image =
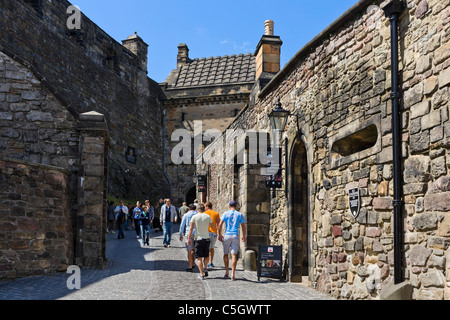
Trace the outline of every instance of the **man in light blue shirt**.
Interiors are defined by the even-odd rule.
[[[184,240],[183,239],[183,234],[187,235],[186,236],[185,243],[188,254],[189,269],[188,267],[185,271],[192,271],[194,266],[195,266],[194,251],[194,243],[193,238],[188,244],[188,239],[187,237],[189,233],[190,227],[190,223],[193,216],[197,213],[195,205],[191,204],[190,206],[189,204],[189,211],[183,215],[180,227],[180,241]],[[192,239],[195,235],[195,226],[192,233],[193,234]]]
[[[239,235],[239,227],[242,226],[242,242],[245,242],[246,228],[245,223],[245,219],[242,213],[241,213],[236,210],[237,204],[235,201],[230,201],[229,206],[230,210],[224,213],[221,219],[218,230],[219,234],[219,241],[223,242],[224,259],[225,269],[225,274],[224,278],[229,278],[229,259],[228,255],[231,248],[232,260],[232,275],[231,279],[236,280],[235,276],[235,272],[237,264],[237,257],[239,250],[240,246]],[[222,227],[225,223],[225,236],[222,235]]]

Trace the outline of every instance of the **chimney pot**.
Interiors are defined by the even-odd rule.
[[[274,24],[273,20],[266,20],[265,23],[265,35],[273,36],[274,34]]]

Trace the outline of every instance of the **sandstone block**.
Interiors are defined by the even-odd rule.
[[[427,211],[446,211],[444,212],[450,211],[450,192],[442,192],[444,193],[439,193],[431,194],[429,193],[425,195],[424,200],[424,210]]]
[[[434,54],[434,64],[437,65],[444,61],[448,58],[450,57],[450,43],[448,43],[436,50]]]
[[[450,68],[448,68],[442,71],[441,71],[438,78],[439,88],[441,88],[449,84],[450,82]]]
[[[428,156],[417,155],[419,156],[412,156],[408,158],[405,162],[404,179],[405,183],[426,182],[429,180],[430,174],[430,165],[431,161]]]
[[[26,115],[26,117],[27,121],[34,122],[38,121],[45,122],[53,122],[53,117],[51,113],[45,112],[36,111],[32,111]]]
[[[428,260],[433,251],[432,249],[428,249],[420,245],[417,245],[412,248],[410,252],[409,257],[412,266],[414,266],[425,267]]]
[[[424,213],[415,216],[412,223],[413,227],[419,231],[422,231],[436,228],[438,223],[438,219],[436,213]]]
[[[437,111],[432,111],[431,113],[424,115],[421,119],[421,124],[422,130],[425,130],[440,125],[441,121],[441,111],[439,110],[435,110]]]
[[[393,209],[393,205],[392,204],[393,198],[391,197],[378,197],[373,199],[373,209],[376,210],[391,210]]]
[[[413,119],[424,115],[429,113],[430,109],[430,101],[428,100],[426,100],[422,102],[411,106],[411,119]]]

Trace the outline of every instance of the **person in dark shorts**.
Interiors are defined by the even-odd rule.
[[[191,241],[192,233],[195,226],[195,239],[194,246],[195,256],[200,273],[198,278],[203,280],[208,275],[207,266],[209,262],[209,250],[210,244],[209,231],[209,227],[213,226],[213,222],[210,216],[205,213],[205,205],[200,203],[197,207],[197,214],[192,217],[190,222],[190,226],[188,238],[188,241]]]

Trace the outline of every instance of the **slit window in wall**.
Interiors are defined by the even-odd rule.
[[[106,66],[111,70],[113,70],[115,66],[115,53],[113,49],[111,48],[107,50],[106,55]]]
[[[42,12],[41,10],[42,4],[42,0],[24,0],[24,2],[28,4],[41,16],[42,16]]]
[[[377,143],[378,137],[378,133],[376,125],[373,124],[359,131],[349,135],[345,137],[334,142],[332,149],[333,152],[345,157],[359,152],[363,151],[372,147]]]
[[[25,3],[27,3],[33,7],[35,9],[39,9],[42,3],[41,4],[41,0],[25,0]]]

